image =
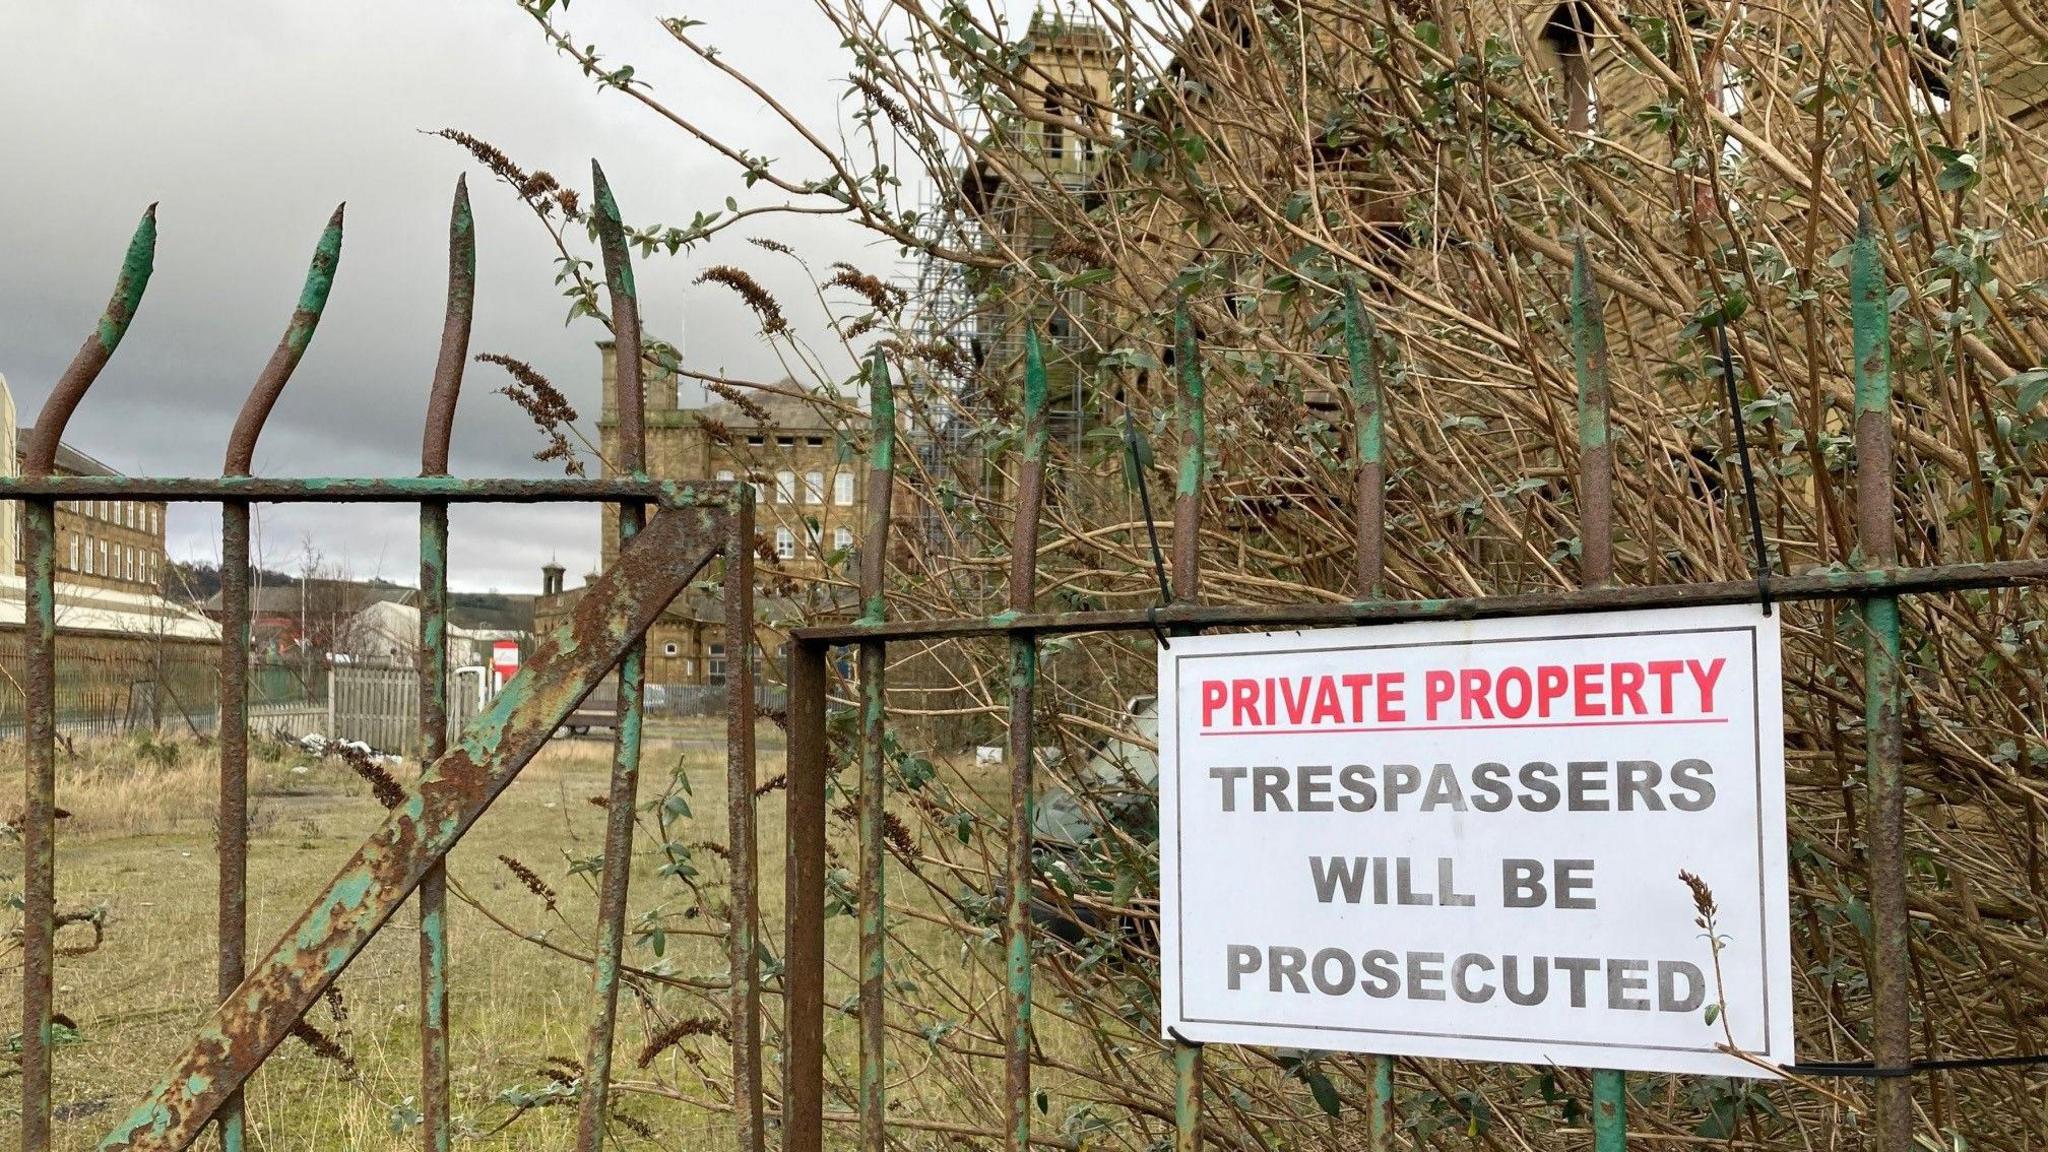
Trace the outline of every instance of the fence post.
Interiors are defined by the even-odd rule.
[[[1865,662],[1867,845],[1874,955],[1869,973],[1874,1015],[1872,1059],[1879,1069],[1904,1069],[1910,1062],[1910,954],[1905,883],[1904,794],[1901,767],[1901,631],[1897,596],[1876,594],[1863,600]],[[1870,210],[1862,206],[1852,250],[1851,291],[1858,539],[1864,566],[1881,569],[1897,565],[1886,277],[1877,251]],[[1914,1145],[1911,1079],[1898,1075],[1874,1081],[1877,1152],[1906,1152]]]
[[[786,912],[782,1121],[785,1152],[821,1152],[823,1130],[825,918],[827,646],[794,641],[789,646],[786,827],[787,831]]]
[[[861,705],[859,820],[859,1007],[860,1043],[858,1109],[862,1152],[883,1152],[886,1139],[885,1092],[885,975],[886,971],[885,830],[885,712],[886,642],[862,641],[859,650]],[[870,359],[870,458],[867,478],[866,523],[861,549],[862,623],[879,624],[885,619],[885,579],[892,494],[895,423],[891,382],[886,361],[878,350]]]
[[[729,504],[722,579],[725,642],[729,663],[726,681],[728,849],[730,862],[731,920],[729,962],[732,986],[729,999],[730,1041],[734,1064],[735,1143],[740,1152],[760,1152],[764,1146],[761,1054],[758,860],[756,848],[755,745],[756,698],[753,686],[754,623],[753,566],[754,519],[750,488],[740,488]]]
[[[447,935],[445,863],[437,862],[423,875],[419,891],[419,960],[421,1060],[421,1141],[425,1152],[449,1152],[450,1134],[447,977],[450,958]],[[423,431],[422,475],[446,475],[456,407],[468,351],[475,287],[475,238],[465,179],[459,177],[451,210],[449,241],[449,276],[444,327]],[[424,500],[420,506],[420,622],[418,716],[419,758],[423,772],[445,752],[449,738],[448,591],[448,502]]]
[[[250,600],[251,504],[247,501],[225,501],[222,506],[223,531],[220,684],[218,855],[218,993],[224,1001],[241,983],[245,975],[246,919],[248,725],[247,688],[252,607]],[[256,444],[269,414],[316,332],[338,266],[343,234],[343,207],[336,208],[322,233],[287,330],[255,382],[231,431],[223,471],[226,476],[250,476]],[[245,1141],[245,1123],[239,1091],[223,1105],[217,1126],[223,1152],[241,1152]]]
[[[1357,597],[1362,600],[1379,599],[1384,587],[1385,475],[1384,452],[1384,408],[1374,320],[1361,307],[1355,281],[1346,280],[1343,304],[1343,328],[1349,389],[1353,401],[1358,471],[1356,521],[1358,555]],[[1393,1120],[1393,1057],[1384,1054],[1371,1056],[1373,1070],[1367,1111],[1369,1152],[1387,1152],[1391,1147]]]
[[[1581,522],[1581,584],[1588,588],[1606,587],[1613,582],[1611,404],[1603,305],[1582,237],[1575,241],[1570,296],[1570,317],[1577,402],[1580,467],[1578,500]],[[1626,1084],[1623,1072],[1598,1068],[1592,1072],[1592,1113],[1596,1152],[1622,1152],[1626,1145]]]
[[[1205,447],[1204,385],[1201,377],[1197,343],[1185,297],[1178,302],[1174,316],[1176,412],[1180,446],[1173,528],[1173,586],[1175,602],[1195,603],[1200,597],[1199,518]],[[1174,1053],[1176,1077],[1175,1100],[1175,1152],[1197,1152],[1201,1146],[1204,1055],[1201,1044],[1177,1042]]]
[[[1006,1146],[1009,1152],[1028,1152],[1030,1141],[1032,1009],[1033,998],[1031,904],[1034,885],[1034,703],[1039,649],[1034,635],[1014,632],[1010,639],[1011,656],[1008,755],[1010,763],[1008,894],[1006,913],[1008,1014],[1005,1090],[1007,1107]],[[1035,329],[1027,327],[1022,439],[1007,607],[1012,612],[1029,613],[1035,605],[1036,558],[1045,472],[1047,381],[1041,346]]]
[[[593,1007],[587,1035],[579,1114],[577,1152],[599,1152],[604,1143],[609,1100],[609,1081],[628,896],[640,760],[645,637],[630,645],[617,668],[618,713],[611,778],[607,794],[606,829],[593,974]],[[637,478],[644,475],[642,348],[636,289],[620,213],[601,168],[593,161],[594,213],[611,305],[616,367],[615,396],[619,459],[611,463],[621,474]],[[644,505],[628,501],[620,503],[618,531],[622,548],[644,527]]]

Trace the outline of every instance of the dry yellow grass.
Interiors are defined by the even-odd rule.
[[[99,949],[57,961],[57,1010],[77,1024],[77,1041],[61,1045],[56,1058],[58,1148],[87,1149],[152,1084],[215,1003],[214,757],[187,743],[172,763],[126,743],[83,744],[61,763],[59,903],[63,911],[103,908],[106,937]],[[457,899],[451,913],[453,1074],[458,1132],[481,1137],[513,1116],[500,1093],[546,1085],[541,1068],[549,1057],[581,1057],[588,969],[570,957],[518,937],[528,933],[573,954],[587,951],[596,910],[589,876],[569,876],[569,861],[601,853],[603,812],[587,800],[605,791],[609,743],[588,739],[552,744],[483,817],[450,859],[454,883],[511,930]],[[246,1091],[255,1145],[273,1150],[413,1148],[419,1136],[407,1128],[418,1103],[416,915],[408,904],[338,982],[344,1016],[323,1005],[308,1017],[355,1061],[352,1070],[287,1039]],[[249,907],[251,951],[266,949],[383,814],[366,787],[337,761],[289,754],[258,759],[253,772]],[[642,798],[657,796],[671,770],[687,771],[706,800],[686,834],[722,842],[724,751],[709,725],[655,735],[647,744]],[[689,1147],[726,1126],[715,1112],[636,1093],[622,1109]],[[559,1148],[572,1132],[573,1105],[530,1110],[488,1144],[503,1148]],[[764,887],[780,920],[780,805],[771,797],[763,806]],[[663,899],[659,851],[643,839],[635,856],[635,912]],[[680,972],[716,970],[717,941],[672,941],[666,953]],[[501,853],[522,860],[560,893],[552,915],[498,860]],[[643,1015],[628,998],[621,1006],[619,1060],[626,1079],[643,1036]],[[0,1000],[19,1005],[19,945],[0,955]],[[0,844],[0,873],[18,883],[20,844]],[[0,1094],[0,1131],[12,1133],[18,1101]],[[66,928],[59,946],[90,943],[89,927]],[[716,1039],[695,1042],[708,1063],[724,1063]],[[763,747],[763,763],[779,762],[779,746]],[[726,881],[707,872],[706,887]]]

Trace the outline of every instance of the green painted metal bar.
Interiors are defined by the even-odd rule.
[[[1358,471],[1356,484],[1357,594],[1362,600],[1378,599],[1384,591],[1384,550],[1386,489],[1384,455],[1384,411],[1375,322],[1361,305],[1355,281],[1347,280],[1344,293],[1343,324],[1349,391],[1353,401]],[[1393,1057],[1379,1053],[1370,1057],[1373,1071],[1367,1102],[1369,1152],[1389,1152],[1393,1111]]]
[[[886,897],[885,776],[886,644],[872,641],[860,644],[858,660],[861,689],[859,824],[859,964],[860,1077],[857,1101],[862,1152],[884,1152],[886,1140]],[[860,552],[862,620],[875,625],[886,619],[885,591],[896,431],[892,386],[887,362],[879,351],[870,358],[870,453],[867,480],[865,528]]]
[[[421,1059],[421,1144],[425,1152],[448,1152],[451,1142],[449,1027],[449,952],[445,864],[435,863],[424,875],[420,886],[418,931]],[[474,303],[476,256],[473,218],[464,180],[459,177],[451,210],[449,237],[449,278],[443,332],[422,435],[422,475],[446,474],[455,412],[467,359]],[[420,504],[420,707],[419,756],[424,767],[445,753],[448,740],[448,503],[429,500]]]
[[[1611,443],[1611,395],[1603,304],[1583,239],[1575,241],[1571,283],[1570,310],[1580,463],[1578,498],[1581,546],[1581,584],[1588,588],[1602,588],[1613,584],[1613,461]],[[1593,1072],[1596,1152],[1620,1152],[1625,1143],[1625,1077],[1621,1071],[1603,1069]]]
[[[1874,1015],[1872,1058],[1878,1068],[1904,1068],[1910,1063],[1911,989],[1902,760],[1902,682],[1900,617],[1897,596],[1875,594],[1864,601],[1866,784],[1866,846],[1873,947],[1869,971]],[[1862,208],[1853,245],[1850,277],[1859,552],[1863,565],[1882,568],[1897,564],[1887,285],[1868,206]],[[1915,1145],[1911,1078],[1901,1076],[1874,1080],[1876,1151],[1907,1152]]]
[[[382,478],[294,478],[237,476],[182,478],[145,478],[114,476],[34,476],[0,477],[0,499],[50,498],[60,500],[124,498],[172,502],[215,502],[239,500],[251,503],[417,503],[423,500],[470,503],[644,502],[664,507],[725,506],[733,481],[671,480],[636,477],[522,479],[433,476]]]
[[[605,1142],[620,974],[631,873],[631,859],[644,718],[645,643],[637,640],[625,653],[617,672],[618,715],[610,780],[593,965],[592,1013],[588,1028],[579,1103],[578,1152],[600,1152]],[[617,457],[606,466],[636,479],[645,473],[641,331],[636,289],[620,211],[601,168],[593,161],[595,220],[611,303],[616,370],[614,403]],[[645,526],[644,506],[626,502],[618,508],[618,533],[622,550]]]
[[[1357,464],[1355,516],[1358,551],[1357,596],[1362,600],[1376,599],[1383,593],[1386,484],[1384,442],[1384,411],[1381,376],[1376,347],[1376,325],[1371,315],[1362,308],[1354,280],[1345,282],[1343,322],[1349,389],[1353,403]]]
[[[582,595],[571,620],[541,636],[524,668],[444,756],[408,788],[399,803],[205,1025],[154,1088],[100,1144],[102,1150],[173,1152],[186,1148],[410,894],[433,863],[439,862],[558,729],[573,709],[642,637],[671,601],[724,546],[726,510],[708,508],[658,515]]]
[[[1595,1141],[1595,1152],[1626,1152],[1626,1088],[1624,1074],[1620,1071],[1601,1069],[1592,1072],[1592,1119]]]
[[[218,876],[218,993],[224,1000],[241,984],[245,974],[247,924],[248,778],[248,683],[251,637],[251,505],[245,500],[223,502],[222,587],[223,631],[219,668],[218,793],[217,839]],[[228,476],[249,476],[263,426],[317,332],[339,263],[343,237],[343,207],[337,207],[320,234],[288,326],[253,384],[229,436],[223,471]],[[243,1152],[247,1128],[239,1093],[227,1098],[217,1122],[223,1152]]]
[[[1031,1138],[1032,1079],[1031,1070],[1033,987],[1031,901],[1036,882],[1033,856],[1034,818],[1034,713],[1039,657],[1037,639],[1026,632],[1010,636],[1011,663],[1007,752],[1010,768],[1006,974],[1007,1008],[1005,1051],[1006,1150],[1027,1152]],[[1048,442],[1047,415],[1048,382],[1041,345],[1035,329],[1027,329],[1020,454],[1007,605],[1012,612],[1030,612],[1035,605],[1036,564]]]
[[[22,1147],[30,1152],[45,1152],[51,1141],[51,1121],[55,912],[55,568],[56,560],[55,499],[24,500],[25,626],[27,644],[23,840],[21,1119]],[[53,386],[22,448],[22,473],[40,482],[51,473],[67,420],[125,336],[152,275],[156,237],[155,205],[149,206],[132,235],[113,292],[94,329]]]
[[[1576,389],[1580,462],[1579,499],[1582,551],[1582,585],[1602,588],[1613,581],[1613,462],[1611,442],[1611,393],[1603,304],[1583,241],[1575,243],[1570,310]]]
[[[1174,514],[1172,586],[1175,604],[1196,602],[1200,595],[1199,528],[1202,487],[1205,474],[1206,432],[1204,384],[1196,336],[1186,298],[1179,300],[1174,317],[1176,395],[1175,410],[1180,449]],[[1204,1053],[1201,1044],[1175,1042],[1176,1152],[1196,1152],[1201,1146]]]

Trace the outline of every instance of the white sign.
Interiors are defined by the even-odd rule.
[[[1163,1027],[1193,1041],[1733,1076],[1770,1075],[1726,1048],[1775,1064],[1793,1060],[1778,618],[1738,606],[1175,639],[1159,656]],[[1682,870],[1711,891],[1716,955]]]

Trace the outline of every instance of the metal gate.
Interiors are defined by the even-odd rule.
[[[256,434],[316,327],[340,247],[339,214],[323,238],[293,322],[239,420],[220,479],[51,478],[48,471],[66,419],[122,336],[148,278],[155,221],[145,217],[109,310],[44,407],[24,478],[0,486],[27,506],[30,615],[22,1146],[49,1147],[52,950],[54,929],[53,506],[60,499],[124,496],[222,504],[228,630],[222,653],[219,988],[224,1005],[102,1148],[182,1149],[214,1122],[229,1150],[243,1146],[238,1088],[407,896],[420,891],[424,1146],[449,1146],[442,858],[592,686],[618,665],[624,708],[612,779],[580,1108],[579,1149],[599,1148],[606,1116],[637,770],[641,637],[665,605],[705,564],[721,559],[727,637],[751,636],[752,505],[746,484],[668,484],[644,478],[638,318],[621,221],[601,173],[596,173],[596,210],[618,351],[623,480],[461,480],[445,475],[449,434],[467,341],[475,249],[461,189],[453,212],[448,320],[429,404],[420,477],[378,480],[270,480],[247,475]],[[1878,1146],[1902,1152],[1913,1143],[1901,737],[1900,596],[2048,583],[2048,560],[1909,568],[1896,565],[1886,287],[1867,223],[1852,248],[1858,553],[1854,564],[1825,574],[1627,588],[1612,586],[1612,461],[1604,327],[1592,277],[1580,253],[1572,300],[1585,587],[1575,593],[1400,601],[1380,598],[1387,501],[1380,377],[1366,314],[1352,295],[1345,302],[1348,379],[1355,411],[1357,599],[1347,603],[1250,607],[1203,604],[1197,535],[1204,484],[1204,381],[1185,308],[1174,331],[1179,468],[1172,518],[1172,603],[1152,611],[1038,612],[1035,591],[1038,520],[1045,484],[1046,382],[1035,339],[1029,341],[1008,610],[989,618],[889,621],[885,593],[897,428],[886,362],[874,359],[860,621],[795,631],[788,659],[788,914],[783,954],[782,1145],[791,1152],[817,1152],[827,1119],[858,1122],[862,1149],[882,1152],[891,1124],[885,1092],[885,671],[891,642],[1000,637],[1010,646],[1008,875],[1031,874],[1034,699],[1041,639],[1062,634],[1364,624],[1745,602],[1855,600],[1863,612],[1870,826],[1866,847],[1877,961],[1872,967]],[[252,967],[244,964],[249,506],[254,502],[401,502],[420,506],[424,653],[445,653],[447,505],[473,501],[608,501],[622,508],[619,561],[590,588],[572,623],[541,639],[523,672],[452,748],[444,748],[445,660],[432,657],[421,671],[421,741],[433,763],[297,924]],[[859,648],[858,777],[859,1085],[854,1113],[825,1111],[827,694],[832,648]],[[728,681],[728,845],[732,858],[729,1017],[737,1148],[765,1148],[750,663],[740,659]],[[1011,883],[1006,898],[1005,1146],[1019,1152],[1032,1143],[1032,928],[1029,883]],[[1204,1050],[1174,1046],[1176,1148],[1198,1148],[1204,1129]],[[1624,1077],[1605,1071],[1594,1075],[1595,1144],[1604,1152],[1626,1141]],[[1392,1058],[1378,1057],[1368,1124],[1373,1148],[1392,1144]]]
[[[582,1147],[598,1146],[606,1113],[638,774],[645,632],[673,598],[713,561],[720,562],[728,644],[752,641],[752,491],[742,483],[665,483],[645,476],[639,317],[623,225],[603,174],[593,166],[595,211],[618,350],[620,458],[609,462],[619,479],[469,480],[447,475],[448,449],[470,335],[476,247],[465,186],[458,182],[451,217],[446,321],[427,406],[420,476],[388,479],[267,479],[249,475],[254,449],[266,418],[316,331],[340,256],[343,220],[338,208],[320,238],[297,309],[234,425],[220,478],[53,477],[54,454],[69,417],[120,342],[142,298],[153,264],[156,224],[153,206],[134,234],[111,303],[41,409],[19,479],[0,480],[0,498],[22,500],[27,574],[27,713],[20,1147],[35,1152],[50,1148],[55,910],[55,506],[59,500],[121,498],[219,503],[223,514],[223,635],[220,654],[218,990],[223,1004],[153,1090],[100,1144],[109,1149],[184,1149],[211,1123],[229,1152],[245,1147],[239,1088],[405,899],[418,890],[422,1075],[420,1099],[425,1147],[446,1149],[450,1140],[444,856],[594,686],[617,668],[621,709],[611,777],[580,1125]],[[420,511],[421,621],[417,738],[426,769],[293,927],[251,965],[246,959],[249,734],[250,510],[254,503],[414,503]],[[448,506],[475,503],[601,502],[618,505],[621,543],[616,563],[586,590],[571,620],[539,638],[522,671],[451,745],[447,733]],[[732,1026],[743,1078],[758,1068],[758,990],[752,869],[734,869]],[[728,676],[731,845],[736,859],[753,857],[753,699],[750,660],[739,659]],[[756,1078],[739,1080],[742,1091],[755,1096]]]

